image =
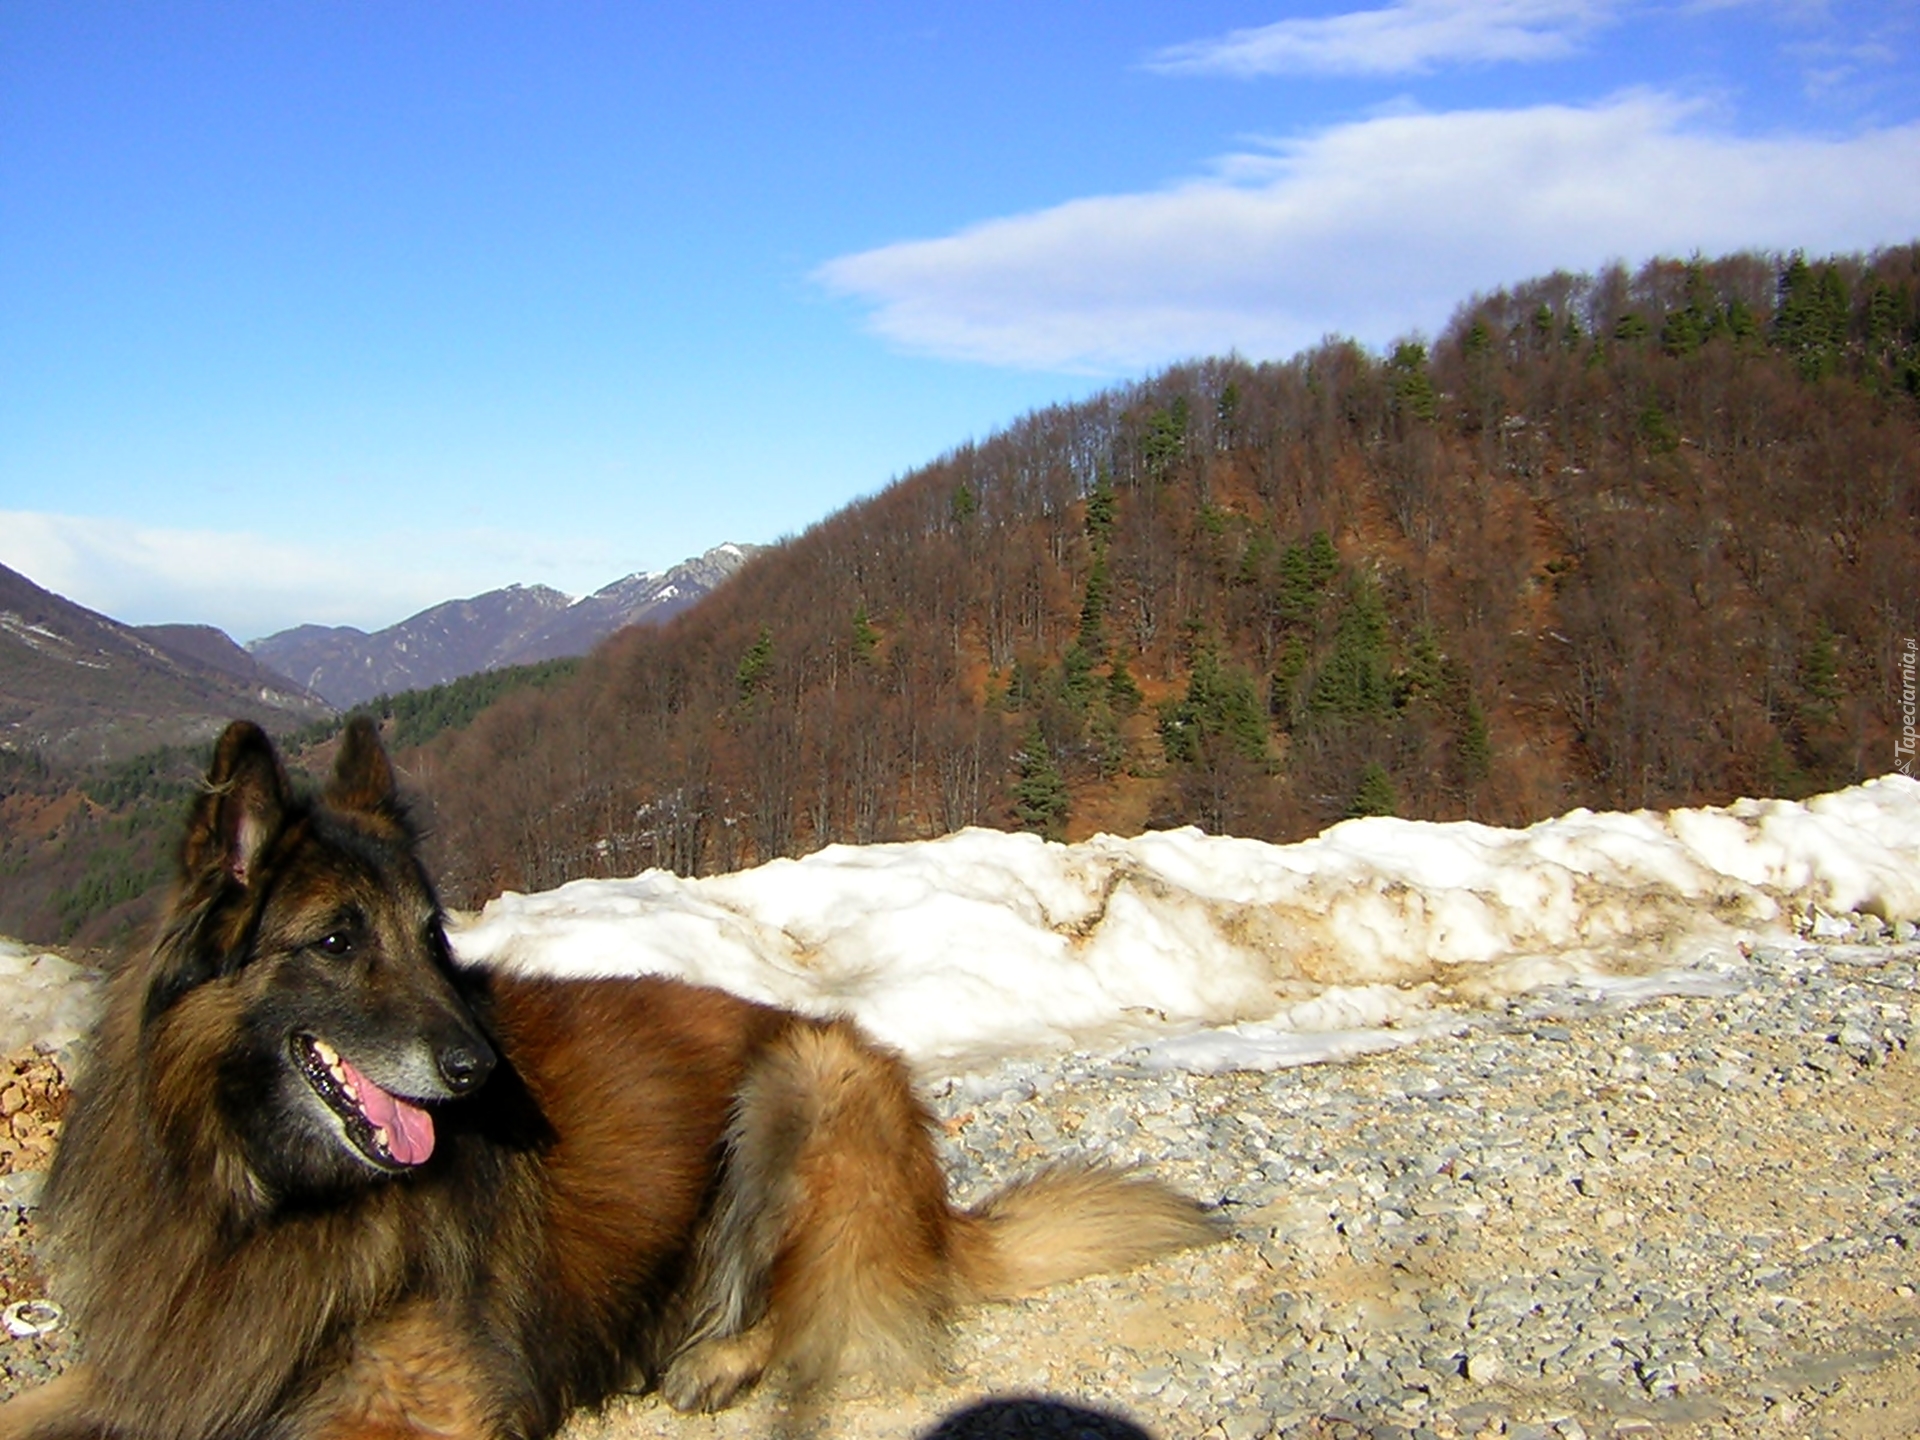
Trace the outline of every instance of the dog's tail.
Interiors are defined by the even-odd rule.
[[[1007,1188],[972,1209],[954,1214],[949,1236],[951,1273],[959,1301],[1011,1299],[1082,1276],[1130,1268],[1165,1254],[1223,1239],[1226,1227],[1216,1214],[1150,1176],[1098,1166],[1065,1164],[1049,1167]]]

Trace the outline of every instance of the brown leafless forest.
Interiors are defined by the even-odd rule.
[[[1020,420],[992,439],[959,449],[772,549],[696,610],[663,628],[623,632],[562,686],[517,694],[405,759],[432,808],[437,856],[452,901],[654,866],[700,874],[846,842],[930,836],[973,823],[1070,835],[1182,824],[1288,839],[1360,812],[1521,823],[1579,805],[1625,808],[1812,793],[1892,768],[1900,646],[1920,630],[1920,246],[1827,261],[1749,255],[1540,279],[1466,304],[1440,337],[1377,355],[1334,341],[1286,363],[1201,362]]]

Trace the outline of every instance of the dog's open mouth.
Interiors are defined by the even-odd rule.
[[[432,1153],[435,1138],[432,1117],[423,1109],[386,1091],[366,1077],[324,1040],[305,1034],[293,1036],[294,1061],[313,1089],[339,1118],[350,1141],[373,1162],[388,1169],[422,1165]]]

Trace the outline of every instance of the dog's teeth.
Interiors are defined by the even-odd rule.
[[[374,1141],[383,1154],[390,1154],[389,1133],[385,1127],[378,1127],[374,1130],[373,1137]]]
[[[314,1051],[328,1068],[337,1072],[339,1057],[336,1051],[324,1040],[314,1039],[313,1044]]]

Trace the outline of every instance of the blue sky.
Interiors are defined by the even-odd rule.
[[[431,603],[518,581],[580,593],[728,540],[773,541],[1032,409],[1206,353],[1285,358],[1335,332],[1374,345],[1439,328],[1469,294],[1550,270],[1744,248],[1866,249],[1920,238],[1920,11],[1911,4],[1400,0],[1391,4],[1046,3],[688,6],[603,3],[199,3],[0,0],[0,563],[119,619],[209,621],[246,640],[304,620],[379,628]]]

